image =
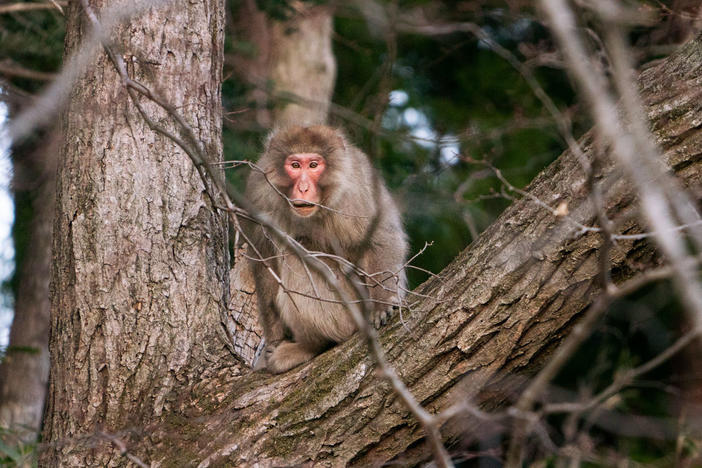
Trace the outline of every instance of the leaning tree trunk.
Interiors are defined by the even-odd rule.
[[[0,368],[0,426],[10,429],[9,437],[17,436],[24,441],[35,441],[39,432],[48,384],[49,366],[48,336],[49,332],[49,277],[51,258],[51,237],[54,208],[56,159],[54,155],[58,145],[55,129],[36,141],[15,147],[13,151],[14,173],[12,187],[15,197],[15,206],[25,208],[17,210],[17,217],[24,216],[25,220],[17,219],[16,223],[28,221],[28,242],[22,248],[21,263],[17,266],[18,284],[8,347]]]
[[[41,463],[46,466],[104,466],[124,463],[107,438],[83,438],[103,432],[121,436],[131,430],[140,430],[169,413],[173,391],[197,381],[211,365],[227,354],[220,321],[225,311],[228,292],[228,253],[224,217],[217,213],[191,161],[173,142],[151,130],[135,108],[108,57],[104,52],[75,85],[62,121],[64,138],[57,184],[57,215],[54,228],[50,339],[51,371]],[[207,0],[200,2],[175,2],[143,12],[115,31],[112,36],[127,64],[129,74],[160,94],[183,115],[214,161],[221,159],[221,78],[224,6],[222,0]],[[88,22],[79,2],[71,2],[67,18],[67,52],[76,52],[86,34]],[[178,133],[158,106],[144,99],[141,103],[154,120]]]
[[[565,201],[571,218],[561,218],[525,198],[515,203],[441,274],[422,285],[403,324],[397,319],[381,331],[381,340],[388,357],[417,399],[431,411],[439,411],[463,397],[492,408],[509,399],[515,376],[534,374],[600,291],[598,257],[601,241],[599,233],[582,233],[569,220],[593,226],[597,220],[588,197],[585,177],[574,156],[567,151],[533,181],[527,191],[554,208]],[[225,369],[218,376],[202,379],[169,414],[150,427],[150,441],[135,441],[133,450],[151,462],[172,466],[239,466],[256,462],[263,466],[318,464],[326,466],[367,466],[387,463],[412,464],[428,459],[430,452],[422,442],[422,429],[386,383],[379,382],[365,348],[358,336],[302,366],[278,377],[259,372],[238,378]],[[700,147],[702,143],[702,101],[698,98],[702,79],[702,41],[697,40],[657,67],[646,70],[639,79],[657,140],[664,150],[666,163],[697,196],[702,199]],[[640,226],[623,214],[636,203],[630,186],[611,165],[601,168],[597,176],[605,190],[605,209],[626,233],[642,232]],[[654,251],[645,240],[621,240],[610,251],[613,277],[617,283],[660,261]],[[590,158],[594,152],[590,134],[580,142]],[[447,441],[456,435],[452,424],[442,428]]]

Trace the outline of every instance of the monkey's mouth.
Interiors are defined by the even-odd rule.
[[[305,217],[309,216],[317,210],[318,206],[313,203],[302,200],[293,200],[292,203],[294,211],[299,215]]]

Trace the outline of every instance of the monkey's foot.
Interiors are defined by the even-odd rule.
[[[377,309],[373,312],[371,319],[371,324],[377,329],[386,324],[393,315],[395,311],[399,309],[398,305],[394,305],[383,308]]]
[[[283,341],[266,355],[266,361],[267,369],[273,373],[279,374],[284,372],[312,359],[317,354],[308,350],[299,343],[287,341]]]

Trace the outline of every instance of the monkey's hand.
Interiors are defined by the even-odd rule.
[[[377,329],[386,324],[392,316],[399,308],[396,304],[391,306],[380,306],[374,310],[371,314],[371,324]]]

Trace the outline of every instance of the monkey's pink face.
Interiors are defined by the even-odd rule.
[[[292,183],[291,189],[288,195],[292,203],[294,212],[301,217],[307,217],[312,215],[318,210],[321,197],[321,190],[318,183],[319,179],[326,168],[326,163],[324,157],[315,153],[299,153],[289,155],[286,159],[284,165],[285,170]]]

